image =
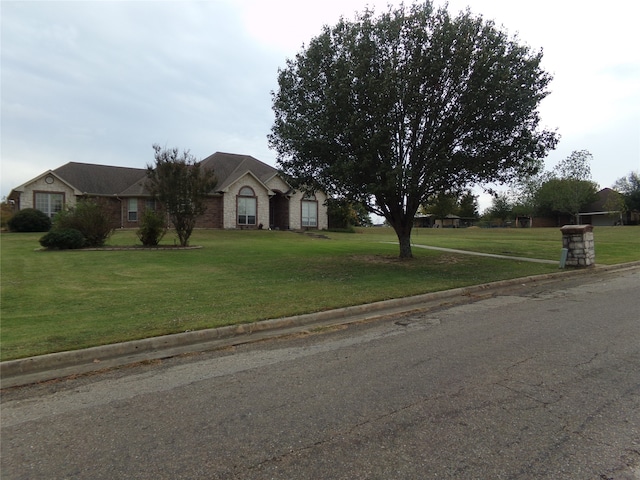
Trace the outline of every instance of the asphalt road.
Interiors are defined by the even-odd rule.
[[[106,372],[2,391],[1,413],[1,479],[568,479],[640,479],[640,268],[629,270],[565,278],[541,285],[512,287],[491,298],[419,314],[397,316],[375,322],[143,364]]]

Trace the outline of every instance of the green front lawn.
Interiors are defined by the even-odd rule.
[[[326,238],[290,232],[268,231],[195,231],[191,245],[201,245],[202,249],[165,251],[40,251],[38,241],[41,234],[2,233],[1,238],[1,359],[5,360],[166,334],[281,317],[530,275],[557,271],[558,266],[453,254],[415,248],[413,261],[397,260],[398,246],[382,242],[394,242],[397,238],[389,228],[370,228],[354,234],[321,232]],[[414,232],[413,243],[475,251],[559,260],[562,239],[558,229],[420,229]],[[640,260],[640,227],[595,228],[596,262],[609,264]],[[135,245],[137,240],[133,231],[117,231],[109,241],[109,245]],[[168,234],[163,243],[174,243]]]

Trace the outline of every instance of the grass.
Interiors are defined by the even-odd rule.
[[[0,274],[2,327],[0,341],[1,360],[6,360],[172,333],[287,316],[530,275],[557,271],[558,266],[462,255],[415,248],[413,261],[399,261],[397,245],[382,243],[397,241],[393,231],[387,228],[360,229],[357,234],[327,233],[325,238],[291,232],[206,230],[194,232],[190,243],[204,248],[191,250],[39,251],[38,234],[2,234]],[[562,246],[559,229],[423,229],[414,231],[413,243],[492,253],[558,260]],[[596,262],[607,264],[640,260],[640,229],[635,227],[595,228]],[[109,241],[110,245],[135,245],[137,240],[133,231],[117,231]]]

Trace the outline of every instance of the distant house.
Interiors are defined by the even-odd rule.
[[[435,219],[435,216],[432,214],[416,214],[413,221],[413,226],[416,228],[433,228]]]
[[[328,224],[325,193],[319,192],[309,194],[293,189],[276,169],[250,156],[217,152],[201,161],[201,167],[213,169],[217,179],[217,186],[206,199],[207,210],[197,221],[197,228],[251,229],[262,228],[285,229],[326,229]],[[139,219],[144,209],[156,209],[154,200],[146,188],[146,169],[130,168],[71,162],[54,170],[47,171],[12,190],[7,199],[14,205],[14,210],[37,208],[52,217],[66,205],[73,206],[81,198],[95,198],[109,207],[115,228],[137,228]]]
[[[572,215],[564,213],[558,213],[551,216],[542,216],[528,217],[529,219],[527,225],[531,227],[543,228],[544,227],[561,227],[565,225],[573,224],[575,220],[573,219]],[[518,225],[522,227],[522,224]]]
[[[419,214],[414,217],[413,226],[417,228],[460,228],[462,219],[464,221],[463,225],[468,226],[472,225],[475,220],[470,218],[464,219],[456,215],[448,214],[444,218],[438,217],[434,214]]]
[[[621,194],[609,188],[605,188],[597,192],[597,200],[589,205],[579,213],[579,224],[590,224],[594,226],[607,226],[620,225],[624,223],[624,214],[623,210],[624,202]]]

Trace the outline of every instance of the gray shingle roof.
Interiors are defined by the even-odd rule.
[[[617,197],[622,195],[618,192],[609,188],[605,188],[597,192],[597,200],[592,203],[585,208],[585,212],[602,212],[611,210],[612,207],[615,206]]]
[[[52,171],[72,186],[81,192],[94,195],[114,195],[125,194],[126,190],[138,190],[129,194],[142,193],[142,186],[146,178],[146,169],[110,166],[70,162]]]
[[[228,186],[232,184],[249,171],[264,184],[278,173],[276,169],[250,156],[235,154],[217,152],[201,161],[201,166],[205,168],[212,168],[218,181],[215,191],[224,191]]]
[[[143,196],[149,194],[144,186],[146,182],[146,169],[110,166],[71,162],[52,171],[80,192],[95,195]],[[260,182],[265,183],[278,174],[276,169],[250,156],[217,152],[201,161],[201,167],[213,169],[218,182],[215,190],[220,193],[248,172],[252,173]]]

